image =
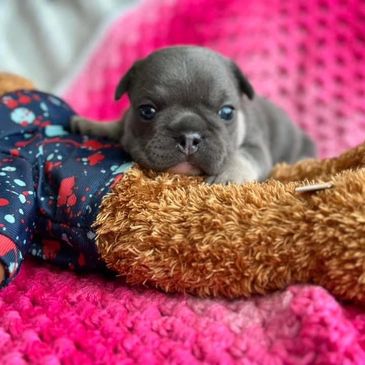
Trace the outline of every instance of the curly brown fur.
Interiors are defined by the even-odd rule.
[[[364,143],[343,153],[337,157],[322,160],[316,159],[307,159],[299,162],[293,165],[285,164],[279,164],[275,166],[270,176],[283,182],[294,181],[320,179],[318,178],[326,179],[340,172],[351,169],[365,167],[365,143]]]
[[[171,292],[187,292],[203,296],[222,296],[233,298],[266,293],[297,283],[313,283],[322,285],[340,298],[365,302],[365,169],[363,169],[365,144],[336,158],[324,161],[309,160],[292,166],[279,166],[272,175],[285,181],[319,177],[334,184],[333,189],[307,194],[296,193],[295,188],[304,182],[282,182],[273,180],[263,183],[223,186],[208,186],[196,178],[146,173],[137,168],[130,171],[105,199],[96,222],[99,250],[107,265],[133,284],[149,284]]]

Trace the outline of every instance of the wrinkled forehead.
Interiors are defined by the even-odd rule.
[[[226,62],[216,57],[207,55],[206,57],[197,56],[167,55],[155,55],[155,57],[148,58],[141,65],[134,81],[135,85],[140,93],[143,97],[154,98],[160,98],[167,102],[174,102],[174,101],[190,103],[195,103],[198,101],[217,104],[224,102],[228,99],[237,98],[237,92],[232,74]]]

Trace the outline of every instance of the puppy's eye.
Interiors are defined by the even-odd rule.
[[[155,116],[157,112],[155,108],[151,105],[141,105],[138,109],[141,117],[146,120],[152,120]]]
[[[226,105],[222,107],[218,112],[219,117],[224,120],[228,120],[226,121],[232,120],[232,119],[234,115],[234,109],[233,107],[229,105]]]

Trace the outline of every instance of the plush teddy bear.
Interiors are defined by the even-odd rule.
[[[16,225],[22,218],[25,222],[17,232],[19,237],[28,228],[24,250],[16,237],[4,232],[0,239],[0,256],[5,265],[7,283],[12,273],[4,251],[10,240],[18,251],[17,268],[25,253],[31,254],[76,269],[88,268],[101,269],[105,265],[132,284],[143,284],[157,287],[169,292],[186,292],[202,296],[248,297],[252,295],[269,293],[295,283],[314,283],[323,286],[341,299],[365,303],[365,212],[364,204],[365,188],[365,144],[352,149],[333,159],[303,161],[291,166],[278,164],[268,182],[223,186],[205,184],[201,178],[171,175],[145,171],[134,165],[119,147],[111,143],[68,134],[68,123],[73,112],[61,99],[39,92],[19,91],[0,98],[0,128],[4,124],[2,110],[3,105],[14,99],[18,104],[25,95],[38,103],[45,102],[46,107],[34,107],[35,120],[29,124],[29,114],[11,121],[18,132],[25,128],[32,137],[17,134],[10,144],[5,143],[10,150],[4,158],[14,160],[4,163],[0,156],[0,169],[13,186],[14,191],[1,200],[16,196],[15,202],[0,206],[0,228],[5,213],[23,209],[23,217],[14,214]],[[19,208],[17,200],[32,200],[31,190],[26,194],[17,187],[6,168],[25,152],[21,149],[36,136],[38,140],[33,152],[38,157],[32,158],[33,172],[28,178],[36,179],[34,194],[38,196],[28,209]],[[0,145],[3,151],[4,134],[0,135]],[[0,194],[6,191],[1,186],[2,180],[0,175]],[[62,147],[67,149],[67,154],[60,152]],[[9,212],[2,210],[11,204]],[[25,167],[19,162],[19,169]]]

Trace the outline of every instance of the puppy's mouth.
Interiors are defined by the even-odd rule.
[[[195,176],[202,175],[203,171],[189,162],[185,161],[171,167],[167,169],[167,172],[171,173],[184,175]]]

